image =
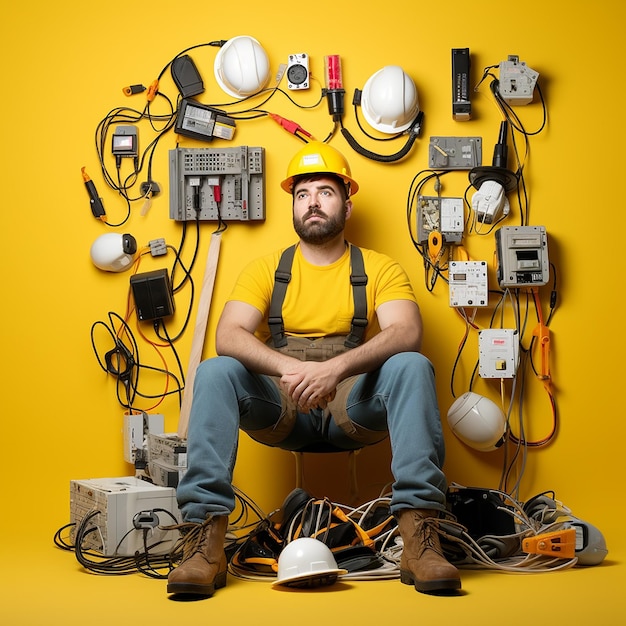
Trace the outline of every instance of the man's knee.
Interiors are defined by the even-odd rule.
[[[194,385],[220,385],[225,383],[233,376],[237,377],[241,372],[243,365],[234,358],[226,356],[218,356],[202,361],[197,368],[195,376]]]
[[[417,377],[418,379],[429,378],[433,376],[434,370],[433,366],[429,359],[422,354],[417,352],[402,352],[391,356],[385,363],[384,366],[388,371],[401,378],[410,378]]]

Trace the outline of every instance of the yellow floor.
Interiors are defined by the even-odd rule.
[[[1,576],[0,624],[4,626],[76,625],[85,626],[142,626],[216,624],[264,626],[278,624],[352,624],[360,626],[402,623],[470,626],[474,625],[573,626],[583,625],[606,626],[626,624],[626,547],[622,539],[621,545],[609,544],[609,557],[599,566],[546,573],[517,575],[482,571],[462,571],[463,593],[457,597],[433,597],[421,594],[396,580],[341,583],[315,590],[275,590],[267,583],[229,578],[227,586],[210,599],[182,602],[169,599],[165,591],[165,582],[137,574],[122,576],[106,576],[91,574],[82,569],[71,552],[62,551],[53,545],[52,537],[56,529],[50,529],[48,536],[14,537],[4,550],[6,557]]]

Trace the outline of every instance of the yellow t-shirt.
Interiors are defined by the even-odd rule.
[[[295,254],[282,311],[285,333],[289,336],[314,337],[349,333],[354,310],[353,293],[350,281],[350,255],[348,247],[340,259],[331,265],[317,266],[311,264],[304,259],[298,246]],[[361,248],[368,282],[366,287],[368,325],[366,330],[365,341],[380,330],[374,312],[383,303],[399,299],[416,301],[412,287],[407,275],[400,265],[385,255],[371,250]],[[274,275],[283,249],[253,261],[243,270],[228,300],[247,302],[263,313],[263,320],[256,332],[257,337],[265,342],[270,336],[268,324],[268,314],[274,283]]]

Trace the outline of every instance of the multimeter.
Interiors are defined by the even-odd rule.
[[[291,90],[295,90],[308,89],[310,85],[309,80],[309,65],[308,56],[305,52],[298,54],[289,54],[287,70],[286,72],[288,87]]]

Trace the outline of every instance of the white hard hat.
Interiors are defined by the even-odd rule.
[[[504,443],[507,425],[504,413],[494,402],[487,398],[473,392],[466,392],[453,403],[447,414],[447,421],[454,434],[462,441],[469,446],[480,451],[491,451],[496,449]]]
[[[414,82],[400,66],[391,65],[382,68],[371,76],[367,81],[362,92],[361,104],[364,116],[368,123],[378,131],[391,134],[402,132],[409,128],[419,113],[419,106],[417,90]]]
[[[339,575],[347,574],[347,570],[338,568],[337,563],[329,547],[320,540],[310,537],[302,537],[292,541],[285,546],[279,555],[277,577],[271,586],[314,587],[333,584]]]
[[[269,79],[270,73],[269,59],[265,51],[257,40],[249,36],[237,36],[229,40],[221,47],[216,56],[214,64],[214,71],[217,82],[226,93],[236,98],[242,98],[256,93],[265,87]]]
[[[95,266],[102,270],[114,272],[120,272],[130,268],[134,260],[135,254],[137,251],[137,244],[135,238],[129,234],[107,233],[98,237],[93,243],[90,251],[91,259]]]

